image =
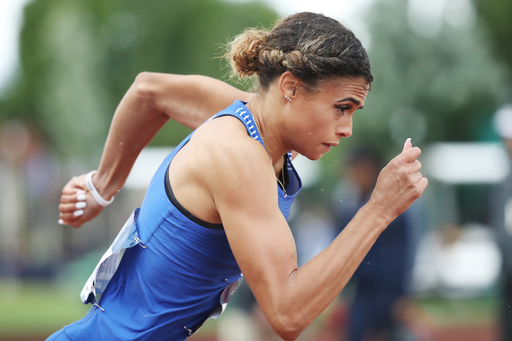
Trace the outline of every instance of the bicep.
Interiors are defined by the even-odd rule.
[[[232,251],[246,280],[265,313],[269,307],[274,307],[281,296],[281,291],[286,287],[292,273],[298,269],[295,244],[290,230],[283,216],[278,214],[274,216],[261,214],[259,219],[255,219],[255,215],[247,215],[238,210],[231,213],[234,218],[224,225]]]
[[[232,164],[231,169],[237,169],[236,173],[229,174],[230,170],[224,170],[218,186],[218,192],[213,195],[226,232],[230,246],[244,276],[264,311],[269,307],[275,306],[291,275],[297,268],[297,259],[295,243],[289,227],[278,206],[277,197],[277,186],[271,166],[262,170],[261,164],[252,164],[249,160],[240,165]],[[268,157],[263,151],[261,157],[264,162],[268,162]]]

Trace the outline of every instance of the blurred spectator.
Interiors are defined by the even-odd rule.
[[[501,183],[496,186],[491,197],[491,225],[494,230],[497,242],[500,248],[503,260],[501,290],[501,299],[499,301],[501,305],[501,340],[512,341],[512,172],[510,172],[507,178]],[[512,160],[512,105],[508,105],[498,110],[494,118],[495,127],[501,137],[509,155],[509,160]]]
[[[413,235],[411,220],[408,211],[394,220],[379,237],[353,276],[354,294],[349,309],[348,334],[344,340],[351,341],[384,340],[402,340],[403,326],[401,322],[404,318],[402,313],[407,300],[409,279],[414,258]],[[368,147],[361,147],[352,151],[348,159],[346,180],[340,183],[335,192],[334,198],[338,232],[344,228],[362,206],[366,204],[370,198],[382,167],[381,156],[375,149]]]

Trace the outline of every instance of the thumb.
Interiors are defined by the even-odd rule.
[[[407,138],[406,142],[405,140],[403,151],[405,151],[412,148],[411,138]]]

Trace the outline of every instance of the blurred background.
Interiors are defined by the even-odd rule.
[[[321,12],[345,23],[367,47],[375,80],[363,110],[355,115],[353,136],[315,163],[300,157],[294,161],[304,179],[304,191],[295,205],[290,220],[302,265],[327,246],[369,196],[379,169],[400,152],[407,137],[423,150],[421,160],[430,183],[426,193],[381,236],[345,290],[324,314],[301,336],[300,340],[418,340],[458,340],[471,341],[512,340],[510,313],[512,301],[512,181],[510,163],[512,152],[512,43],[512,2],[505,0],[371,0],[317,1],[127,0],[1,0],[0,11],[0,340],[43,340],[53,332],[83,316],[88,308],[78,299],[81,288],[133,208],[140,205],[150,176],[160,161],[190,131],[170,121],[139,158],[126,185],[113,204],[96,219],[78,230],[57,224],[60,190],[71,177],[97,168],[114,109],[140,71],[206,75],[229,81],[220,46],[247,27],[261,25],[270,27],[278,17],[301,11]],[[192,340],[275,340],[248,288],[241,286],[223,317],[209,321]],[[231,83],[247,90],[248,84]]]

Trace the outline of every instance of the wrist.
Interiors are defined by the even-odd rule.
[[[98,171],[94,170],[86,174],[86,185],[89,191],[97,203],[102,206],[105,207],[112,203],[115,198],[113,194],[109,194],[105,189],[106,187],[104,186],[105,182],[101,181],[102,178],[97,176]]]
[[[107,199],[113,196],[117,195],[117,194],[124,183],[119,183],[120,176],[114,176],[112,172],[108,171],[103,171],[100,167],[95,175],[93,175],[93,182],[96,188],[103,198]]]
[[[396,217],[391,217],[389,209],[387,209],[381,205],[375,203],[370,200],[367,204],[362,207],[361,211],[363,211],[365,216],[376,222],[376,226],[382,226],[384,230]]]

